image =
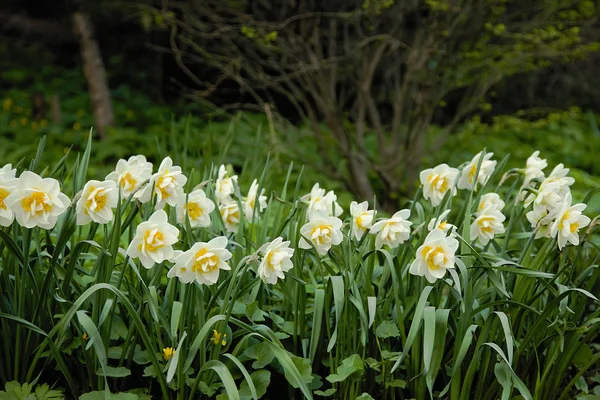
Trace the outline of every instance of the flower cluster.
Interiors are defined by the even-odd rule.
[[[559,163],[546,178],[543,171],[547,166],[547,162],[539,157],[539,152],[535,151],[527,161],[527,167],[524,172],[525,178],[522,189],[530,194],[526,196],[522,195],[519,197],[524,200],[525,208],[533,207],[525,214],[533,229],[537,230],[536,237],[550,237],[557,240],[559,249],[564,248],[568,242],[574,245],[579,245],[579,230],[589,225],[591,221],[589,217],[581,214],[586,207],[583,203],[572,205],[572,196],[569,187],[575,183],[574,178],[568,176],[569,170]],[[542,181],[536,189],[533,184],[537,181]]]
[[[166,262],[171,265],[167,275],[183,283],[216,284],[222,271],[232,270],[229,263],[232,258],[228,234],[238,232],[241,221],[256,222],[267,206],[267,197],[256,179],[251,184],[246,196],[239,195],[238,178],[221,165],[213,185],[200,184],[186,194],[185,189],[188,179],[168,156],[162,161],[157,172],[153,173],[153,165],[141,154],[119,161],[114,171],[107,175],[104,181],[90,180],[76,196],[74,207],[77,225],[106,224],[113,222],[115,208],[123,201],[150,204],[143,209],[153,211],[148,219],[139,223],[126,252],[127,256],[137,260],[147,269]],[[390,252],[409,240],[418,248],[409,270],[411,274],[424,277],[431,283],[444,277],[448,269],[453,273],[460,230],[450,220],[452,199],[460,188],[468,190],[477,202],[466,219],[468,232],[473,245],[485,247],[505,234],[505,200],[497,193],[476,193],[485,188],[497,165],[492,153],[480,152],[460,169],[443,164],[422,171],[419,177],[422,187],[423,198],[430,203],[434,217],[413,225],[410,209],[403,209],[386,218],[378,218],[375,209],[369,209],[368,201],[350,203],[348,220],[341,220],[343,211],[333,190],[327,191],[317,183],[299,201],[303,206],[305,220],[296,228],[299,235],[294,248],[291,241],[279,236],[261,245],[247,263],[256,262],[256,274],[264,283],[274,285],[294,267],[293,261],[298,249],[315,250],[318,256],[326,256],[334,246],[340,245],[345,239],[360,244],[367,240],[369,248]],[[560,251],[568,244],[579,244],[579,231],[590,224],[590,218],[584,215],[585,204],[573,204],[570,189],[575,180],[567,175],[569,170],[559,163],[546,178],[543,170],[549,165],[535,151],[527,161],[526,167],[521,171],[523,179],[513,207],[520,201],[528,211],[526,217],[538,237],[556,238]],[[9,164],[0,169],[0,226],[10,226],[15,221],[24,228],[52,229],[71,205],[71,200],[62,192],[58,181],[25,170],[17,178],[17,171]],[[222,223],[221,236],[210,229],[210,241],[192,243],[187,250],[182,249],[179,239],[180,229],[213,228],[212,214],[220,215]],[[428,232],[422,243],[411,234],[426,227]],[[172,208],[177,225],[171,224],[167,207]]]
[[[0,226],[10,226],[16,218],[18,224],[26,228],[39,227],[45,229],[51,229],[55,226],[59,216],[66,212],[71,203],[70,199],[61,191],[59,182],[52,178],[43,178],[33,172],[25,171],[16,179],[16,170],[8,163],[0,169]]]

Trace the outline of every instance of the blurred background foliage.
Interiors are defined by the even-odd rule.
[[[598,4],[592,1],[542,0],[524,2],[508,0],[463,1],[445,0],[348,0],[270,2],[263,0],[111,1],[65,0],[44,4],[31,0],[6,0],[0,7],[0,156],[4,164],[33,156],[39,137],[47,136],[46,164],[51,165],[72,149],[81,149],[91,127],[100,132],[89,171],[95,179],[104,177],[120,158],[141,152],[156,162],[168,152],[186,169],[212,162],[231,164],[238,171],[259,169],[266,157],[273,159],[273,179],[284,180],[290,162],[294,162],[294,181],[302,169],[303,182],[321,181],[321,186],[339,191],[341,202],[376,196],[381,207],[392,210],[413,191],[419,170],[443,162],[457,167],[485,147],[500,159],[510,153],[509,167],[521,168],[533,150],[540,150],[551,166],[564,162],[578,181],[573,193],[580,201],[590,189],[600,187],[600,164],[594,150],[600,148],[598,124],[600,83],[596,68],[599,58]],[[106,79],[94,80],[82,31],[76,27],[76,15],[86,16]],[[112,120],[100,121],[96,93],[99,82],[108,88]],[[590,212],[600,212],[600,204],[593,203]]]

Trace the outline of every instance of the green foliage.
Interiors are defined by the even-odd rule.
[[[367,234],[360,242],[347,237],[324,256],[298,248],[299,229],[305,222],[306,206],[287,178],[281,188],[273,187],[276,171],[272,160],[258,175],[270,194],[267,208],[254,224],[244,220],[237,232],[229,234],[232,271],[225,271],[216,285],[185,284],[165,276],[169,261],[146,270],[124,253],[136,226],[153,212],[152,204],[124,201],[117,210],[114,224],[76,228],[71,209],[54,230],[25,229],[15,225],[0,229],[0,284],[5,289],[0,296],[1,355],[0,379],[29,381],[39,374],[45,380],[59,381],[71,395],[89,400],[113,391],[111,399],[194,398],[244,399],[279,396],[351,398],[379,398],[403,395],[415,398],[485,399],[514,396],[549,399],[589,395],[600,356],[596,343],[600,329],[600,309],[594,294],[600,286],[596,270],[599,257],[597,238],[582,230],[580,246],[557,250],[554,239],[535,240],[521,203],[515,200],[521,177],[514,174],[499,186],[507,165],[501,164],[489,183],[478,192],[461,191],[439,207],[432,207],[418,194],[411,203],[412,237],[401,247],[375,249],[374,236]],[[447,207],[453,210],[449,217],[461,233],[455,275],[431,284],[407,271],[427,233],[424,227]],[[506,205],[506,232],[483,247],[469,239],[472,203],[495,186]],[[258,248],[278,234],[292,242],[294,267],[275,285],[266,285],[257,278]],[[91,166],[95,150],[87,148],[84,155],[56,170],[55,176],[78,192],[85,181],[88,158]],[[211,228],[191,229],[181,225],[179,249],[224,233],[216,210]],[[208,196],[214,199],[215,167],[206,164],[190,175],[190,188],[203,181]],[[239,179],[242,193],[253,176],[246,176],[248,168]],[[150,389],[148,393],[126,389],[142,386]],[[32,387],[24,385],[20,393],[31,392]],[[345,235],[352,220],[345,218]],[[46,169],[36,158],[37,170]]]
[[[26,383],[22,385],[15,381],[5,383],[5,390],[0,392],[0,400],[57,400],[65,398],[63,392],[60,390],[51,389],[47,384],[37,385],[33,390],[33,385]]]

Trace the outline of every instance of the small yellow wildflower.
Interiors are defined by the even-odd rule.
[[[213,336],[211,339],[215,345],[218,345],[219,343],[223,346],[226,346],[227,343],[226,338],[226,334],[224,333],[222,334],[217,331],[218,330],[213,330]]]
[[[75,131],[79,131],[81,128],[81,124],[78,122],[77,122],[73,124],[73,130]]]
[[[24,117],[20,120],[22,126],[26,126],[28,123],[28,119]]]
[[[82,340],[84,341],[88,341],[89,340],[89,336],[88,334],[84,332],[82,336]]]
[[[175,353],[175,350],[171,347],[167,347],[162,350],[164,360],[167,361],[168,361],[172,358]]]

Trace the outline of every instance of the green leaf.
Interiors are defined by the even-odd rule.
[[[136,344],[134,352],[133,359],[133,360],[136,364],[140,365],[144,365],[150,363],[151,359],[149,355],[147,350],[141,350],[141,346]]]
[[[423,290],[421,294],[415,310],[414,316],[409,331],[404,348],[400,357],[396,362],[392,368],[391,372],[393,373],[399,366],[403,359],[407,356],[418,333],[421,326],[423,316],[423,312],[429,295],[434,288],[431,286],[426,286]]]
[[[259,309],[258,305],[258,301],[255,301],[245,306],[245,313],[248,318],[252,321],[257,322],[261,322],[265,320],[266,313]]]
[[[331,396],[336,393],[336,389],[334,388],[330,388],[324,391],[318,390],[314,391],[314,395],[315,394],[322,397],[327,397]]]
[[[102,376],[117,378],[119,378],[126,377],[131,375],[131,371],[128,368],[124,367],[116,367],[106,366],[104,371],[100,370],[102,369],[96,371],[97,375]]]
[[[357,399],[354,400],[374,400],[374,398],[370,395],[367,393],[363,393],[359,396],[355,398]]]
[[[270,349],[269,345],[264,342],[262,342],[249,347],[245,350],[243,354],[248,357],[256,361],[253,362],[252,367],[255,369],[260,369],[271,363],[275,356]]]
[[[310,384],[313,379],[312,374],[312,370],[310,360],[300,357],[294,355],[290,353],[289,356],[292,362],[299,372],[303,382],[306,384]],[[286,377],[287,379],[287,372]]]
[[[331,351],[335,345],[337,340],[337,335],[339,324],[342,314],[344,307],[345,294],[345,289],[343,277],[339,276],[330,276],[330,285],[332,288],[334,300],[335,314],[336,324],[333,332],[330,338],[330,341],[327,348],[327,352]]]
[[[577,351],[573,359],[573,363],[578,367],[582,367],[588,363],[590,359],[594,356],[594,354],[590,347],[586,344],[582,344]]]
[[[255,387],[257,396],[259,398],[266,394],[267,388],[270,382],[271,376],[271,372],[267,370],[258,370],[251,373],[250,376]],[[240,397],[242,400],[251,399],[252,397],[250,389],[248,383],[244,380],[240,386]]]
[[[424,318],[424,330],[423,347],[424,373],[428,373],[430,369],[431,359],[433,354],[434,348],[434,344],[436,327],[435,322],[436,322],[435,315],[436,311],[434,307],[429,306],[424,309],[423,320]]]
[[[402,389],[406,388],[406,382],[405,380],[395,379],[394,380],[390,382],[386,382],[386,387],[393,387],[402,388]]]
[[[225,388],[228,398],[232,400],[240,400],[239,393],[234,380],[229,370],[225,364],[220,361],[216,360],[210,360],[203,365],[200,372],[210,369],[217,373],[220,378],[222,383]]]
[[[380,338],[399,337],[400,335],[399,329],[394,321],[388,321],[383,321],[376,329],[376,336]]]
[[[359,378],[363,375],[364,371],[364,366],[363,362],[361,358],[358,354],[354,354],[341,361],[343,363],[336,369],[336,373],[330,375],[325,379],[332,383],[341,382],[351,377],[355,379]]]
[[[507,400],[510,396],[512,389],[512,380],[510,370],[508,366],[505,362],[501,361],[496,364],[494,370],[496,378],[502,387],[502,400]]]
[[[179,325],[179,322],[183,305],[182,302],[174,301],[172,307],[170,326],[170,335],[173,342],[177,340],[177,329]]]
[[[181,355],[181,348],[185,339],[187,336],[187,332],[184,331],[179,342],[174,354],[170,361],[169,367],[167,373],[167,382],[170,382],[174,376],[177,369],[180,353]]]
[[[590,393],[589,392],[589,388],[588,385],[584,376],[580,376],[577,380],[575,384],[575,387],[582,392],[586,394]]]
[[[57,399],[55,400],[61,399],[61,400],[65,398],[64,394],[59,390],[51,390],[48,384],[43,384],[37,386],[35,390],[35,394],[38,400],[52,400]]]

